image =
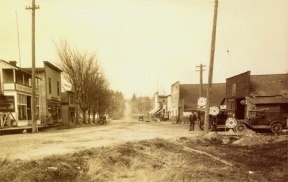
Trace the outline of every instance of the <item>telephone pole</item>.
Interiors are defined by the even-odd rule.
[[[35,0],[32,0],[32,6],[26,6],[26,10],[32,10],[32,97],[31,101],[32,105],[31,107],[32,123],[32,131],[33,133],[38,132],[37,122],[36,117],[36,87],[35,80],[36,82],[35,69],[35,10],[40,8],[39,7],[35,5]]]
[[[209,120],[210,102],[211,98],[212,82],[213,73],[214,57],[215,50],[216,36],[217,19],[218,7],[218,0],[215,0],[214,7],[213,25],[212,36],[211,44],[210,57],[209,71],[208,80],[207,94],[205,112],[204,130],[205,134],[209,132]]]
[[[199,64],[201,65],[199,66],[196,66],[197,69],[199,67],[201,69],[199,70],[195,70],[198,71],[200,72],[200,97],[203,97],[203,71],[207,71],[202,69],[204,68],[202,67],[206,67],[206,65]]]

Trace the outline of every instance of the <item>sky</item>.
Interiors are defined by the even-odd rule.
[[[127,99],[131,98],[134,93],[138,96],[151,96],[158,91],[169,96],[171,92],[171,85],[178,81],[183,84],[198,84],[200,80],[199,64],[205,65],[203,75],[203,82],[207,84],[209,68],[214,6],[214,0],[60,0],[35,0],[40,9],[36,10],[36,67],[42,67],[44,60],[58,65],[59,61],[56,53],[55,44],[59,43],[61,39],[66,40],[76,49],[98,54],[97,58],[110,84],[111,89],[121,91]],[[227,78],[249,71],[253,75],[288,73],[288,2],[284,0],[219,0],[213,78],[213,83],[225,83]],[[32,63],[31,44],[31,11],[25,9],[26,6],[31,6],[33,0],[0,0],[0,59],[7,61],[15,60],[20,67],[31,67]]]

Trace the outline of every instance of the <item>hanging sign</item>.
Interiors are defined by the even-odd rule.
[[[214,107],[210,107],[210,113],[208,113],[214,116],[218,115],[219,113],[219,108],[216,106],[212,106]]]
[[[205,106],[206,104],[206,98],[202,97],[201,97],[198,99],[198,103],[197,101],[198,106]]]
[[[0,112],[15,112],[15,107],[14,96],[0,96]]]

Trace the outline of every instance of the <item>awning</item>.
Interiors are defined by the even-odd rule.
[[[249,97],[246,97],[247,100],[256,105],[259,104],[286,104],[288,103],[288,99],[284,97],[280,96],[271,96],[267,97],[267,96],[265,97],[257,97],[253,98]]]
[[[155,114],[157,114],[163,111],[163,109],[159,109],[158,112],[157,110]]]
[[[159,108],[155,108],[148,113],[153,114],[159,110]]]

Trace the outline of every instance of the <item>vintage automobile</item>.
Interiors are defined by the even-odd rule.
[[[245,119],[241,119],[237,120],[237,124],[235,128],[235,129],[237,132],[241,132],[247,129],[247,128],[253,130],[270,129],[273,133],[277,134],[281,132],[283,127],[287,127],[286,121],[284,118],[272,119],[266,115],[269,109],[260,109],[258,110],[250,110],[250,118]]]
[[[138,119],[138,121],[144,121],[144,116],[139,116]]]
[[[267,116],[269,109],[260,109],[256,110],[250,110],[249,118],[243,119],[239,119],[231,118],[227,115],[227,111],[225,110],[220,110],[219,114],[216,116],[209,115],[209,130],[216,130],[222,128],[231,129],[229,128],[227,126],[227,122],[231,121],[235,121],[234,129],[233,127],[232,129],[237,132],[242,132],[248,129],[256,131],[265,130],[271,130],[271,132],[277,134],[281,132],[283,128],[287,128],[287,123],[285,118],[281,117],[277,119],[271,119],[271,118]],[[200,119],[200,121],[199,126],[201,130],[204,130],[204,119]],[[200,113],[201,118],[204,118],[204,112]]]
[[[218,114],[215,116],[214,116],[210,114],[209,117],[209,131],[214,130],[214,131],[220,128],[225,128],[225,124],[227,119],[227,112],[226,110],[222,110],[220,109]],[[199,119],[198,117],[199,122],[199,126],[201,130],[204,130],[204,119],[205,111],[198,111],[198,113]]]
[[[107,115],[100,115],[99,118],[98,123],[101,124],[107,124]]]

